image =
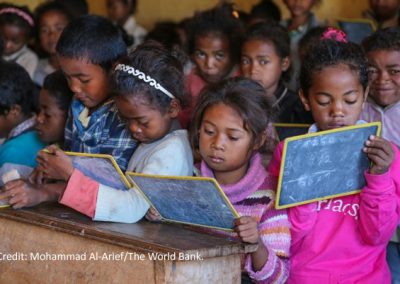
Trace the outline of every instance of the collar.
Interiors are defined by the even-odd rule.
[[[312,133],[319,132],[320,130],[317,126],[315,122],[314,124],[312,124],[309,128],[308,133]],[[356,125],[368,123],[366,121],[362,120],[358,120],[356,123]]]
[[[4,60],[9,61],[15,61],[28,50],[28,48],[25,44],[21,49],[17,51],[10,55],[5,55],[3,56]]]
[[[372,107],[379,111],[385,112],[386,111],[396,106],[400,105],[400,100],[393,104],[389,105],[385,107],[384,108],[375,103],[375,101],[370,97],[368,97],[367,100],[368,103],[371,104]]]
[[[279,106],[279,104],[284,98],[286,96],[288,92],[288,88],[282,83],[281,82],[278,86],[277,90],[275,92],[276,101],[273,103],[272,108]]]
[[[228,198],[232,203],[236,203],[245,199],[259,189],[264,182],[267,177],[267,173],[262,164],[262,159],[261,154],[257,152],[251,158],[249,167],[244,177],[235,184],[225,185],[219,184]],[[213,171],[209,168],[207,164],[202,160],[200,168],[202,176],[215,178]]]
[[[7,139],[9,139],[17,136],[28,130],[32,129],[34,127],[36,119],[36,117],[35,115],[30,118],[24,121],[11,130],[9,134]]]

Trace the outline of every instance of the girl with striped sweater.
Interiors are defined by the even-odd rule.
[[[243,259],[244,277],[260,283],[284,283],[288,276],[288,262],[290,243],[289,224],[286,211],[274,209],[274,192],[275,184],[262,165],[260,151],[263,147],[266,137],[266,130],[269,119],[270,108],[265,99],[264,90],[262,86],[255,82],[247,79],[233,78],[207,88],[200,96],[194,116],[194,122],[191,135],[192,145],[194,149],[198,150],[202,160],[200,168],[202,176],[215,177],[227,196],[241,217],[235,221],[235,232],[229,235],[249,243],[258,244],[258,249],[254,252],[246,254]]]

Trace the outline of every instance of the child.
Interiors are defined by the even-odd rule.
[[[271,99],[275,118],[274,121],[284,123],[312,123],[311,115],[305,111],[297,94],[288,90],[284,83],[285,77],[290,65],[290,40],[285,30],[279,25],[272,23],[258,23],[250,27],[247,31],[242,45],[241,64],[241,71],[245,77],[253,79],[263,86],[267,97]]]
[[[32,79],[38,64],[38,57],[32,50],[27,47],[27,45],[34,27],[34,20],[31,13],[27,8],[9,4],[0,4],[0,34],[2,35],[4,42],[4,46],[3,59],[7,61],[12,61],[17,63],[24,67],[29,74]]]
[[[364,11],[363,16],[376,22],[378,29],[381,29],[391,27],[399,26],[400,22],[400,1],[396,0],[387,0],[383,1],[379,0],[369,0],[370,10]]]
[[[40,110],[36,118],[36,124],[35,128],[41,141],[50,144],[58,144],[62,149],[64,142],[64,130],[70,105],[73,95],[73,94],[69,88],[68,83],[60,69],[46,76],[44,80],[43,88],[41,89],[39,97],[39,104]]]
[[[194,123],[191,132],[192,147],[200,152],[202,159],[200,170],[203,176],[216,178],[227,196],[241,217],[237,219],[234,236],[245,242],[258,244],[257,251],[247,254],[244,268],[253,280],[268,283],[284,283],[288,275],[288,261],[290,241],[289,228],[286,211],[274,209],[274,185],[261,163],[261,158],[258,152],[263,146],[266,136],[265,131],[269,118],[269,107],[262,87],[253,81],[246,79],[233,78],[209,87],[200,97],[194,115]]]
[[[400,148],[400,126],[399,122],[400,112],[400,27],[394,27],[380,30],[364,40],[363,45],[369,63],[370,95],[364,107],[361,117],[365,120],[370,122],[375,121],[382,121],[382,137],[393,142]],[[392,275],[392,283],[396,283],[400,282],[400,228],[398,228],[387,249],[387,259]]]
[[[289,209],[289,219],[291,223],[292,242],[291,247],[291,270],[288,283],[390,283],[390,275],[385,258],[385,248],[399,221],[400,191],[400,163],[398,150],[383,138],[372,136],[366,141],[364,151],[372,163],[370,169],[365,172],[366,185],[359,194],[315,202]],[[367,62],[360,47],[355,44],[330,40],[321,40],[318,44],[314,45],[306,56],[302,67],[300,80],[301,88],[300,93],[302,101],[306,108],[311,111],[316,123],[310,127],[310,132],[321,131],[363,123],[358,121],[368,90]],[[272,175],[278,176],[281,161],[283,144],[281,143],[277,148],[268,169]]]
[[[190,106],[181,113],[179,119],[183,128],[188,128],[190,125],[190,119],[200,91],[208,84],[215,83],[232,76],[238,75],[235,65],[239,61],[240,53],[240,46],[242,30],[241,22],[232,15],[232,10],[226,6],[212,9],[198,14],[190,21],[189,32],[188,49],[195,66],[186,78],[186,84],[190,97]]]
[[[109,88],[109,77],[114,63],[122,56],[126,54],[126,47],[118,30],[108,21],[100,16],[88,15],[79,18],[71,22],[64,30],[56,46],[58,60],[71,90],[74,94],[66,124],[64,140],[64,150],[87,153],[98,153],[112,155],[121,169],[125,171],[129,160],[136,147],[136,141],[132,138],[123,121],[119,118],[115,104]],[[66,181],[42,186],[40,199],[31,199],[27,200],[26,206],[32,206],[45,201],[57,201],[67,185]],[[53,176],[46,176],[43,168],[56,168],[56,165],[51,163],[56,157],[41,151],[38,155],[39,164],[31,180],[35,183],[42,183],[42,177],[51,179]],[[11,191],[24,190],[20,188],[30,184],[11,183],[7,186]],[[42,164],[46,163],[46,167]]]
[[[120,61],[116,66],[113,78],[113,90],[116,94],[116,104],[120,115],[127,122],[127,127],[135,139],[141,143],[131,158],[127,170],[140,173],[164,175],[193,175],[193,158],[186,130],[180,129],[177,119],[183,94],[183,79],[182,68],[178,61],[159,45],[150,42],[140,46],[126,59]],[[48,155],[47,159],[57,159],[55,168],[46,170],[52,177],[63,178],[68,181],[68,185],[60,200],[61,203],[71,207],[91,217],[96,220],[133,223],[141,219],[148,210],[148,204],[134,188],[128,191],[118,190],[105,186],[90,178],[85,176],[78,170],[74,169],[68,158],[60,150],[50,149],[56,152],[55,156]]]
[[[0,138],[6,138],[4,143],[0,146],[0,171],[6,162],[21,165],[32,168],[36,166],[36,153],[45,146],[39,139],[36,132],[34,130],[35,114],[37,103],[37,95],[34,85],[25,69],[16,63],[8,62],[2,62],[0,65]]]
[[[35,16],[38,29],[38,39],[40,42],[40,47],[46,53],[47,57],[39,60],[38,66],[35,72],[34,79],[35,83],[42,87],[45,76],[60,68],[56,56],[56,45],[60,36],[62,31],[71,19],[71,16],[64,6],[56,2],[46,2],[37,7],[35,11]]]
[[[133,37],[133,43],[134,41],[133,47],[136,47],[143,42],[147,32],[144,28],[137,24],[134,15],[136,11],[137,1],[135,0],[106,0],[107,8],[108,15],[111,21],[120,26],[124,29],[129,36]]]
[[[292,73],[292,74],[289,86],[293,91],[298,91],[298,79],[300,68],[300,61],[298,51],[298,43],[302,37],[306,34],[308,30],[312,28],[320,25],[311,10],[315,5],[320,4],[321,0],[305,0],[301,1],[295,0],[283,0],[290,13],[291,17],[280,23],[287,29],[288,33],[289,32],[291,44]]]

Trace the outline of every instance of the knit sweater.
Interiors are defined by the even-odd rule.
[[[288,261],[290,242],[289,224],[287,215],[285,210],[274,210],[274,203],[275,195],[273,190],[276,182],[270,177],[262,166],[260,154],[255,154],[251,159],[249,168],[246,174],[241,180],[234,184],[228,185],[221,185],[221,187],[240,216],[251,216],[257,220],[260,238],[268,252],[268,259],[260,271],[254,271],[250,254],[246,254],[242,264],[244,269],[255,282],[262,283],[284,283],[288,277],[289,265]],[[201,164],[201,172],[202,176],[215,177],[212,171],[203,160]],[[218,234],[230,237],[234,239],[238,239],[237,233],[231,232],[225,232],[219,231]]]

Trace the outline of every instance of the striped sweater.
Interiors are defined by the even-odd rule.
[[[273,190],[275,187],[275,180],[271,178],[263,167],[261,161],[262,159],[260,154],[255,154],[251,159],[249,168],[246,174],[240,181],[235,184],[221,186],[230,201],[240,216],[250,216],[255,218],[258,222],[259,235],[269,253],[268,259],[261,270],[254,272],[250,253],[244,256],[243,269],[249,274],[250,278],[259,283],[283,283],[287,280],[289,271],[290,228],[286,210],[274,210],[274,204],[275,194]],[[203,160],[201,164],[201,172],[202,176],[215,177],[212,171]],[[234,239],[238,239],[237,233],[233,233],[219,231],[218,233],[230,237]]]

